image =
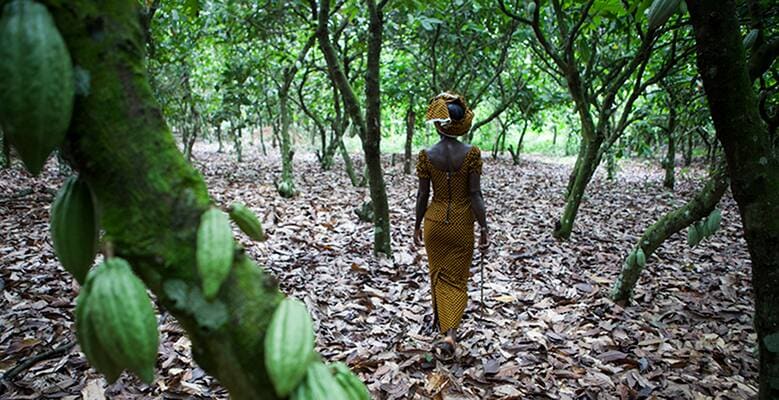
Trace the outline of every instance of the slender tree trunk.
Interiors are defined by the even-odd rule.
[[[281,297],[273,280],[242,252],[237,252],[231,271],[216,299],[208,305],[227,317],[221,325],[208,329],[197,321],[203,311],[177,301],[180,293],[199,293],[201,284],[195,265],[195,242],[200,216],[212,203],[201,175],[182,157],[156,103],[145,72],[143,33],[138,19],[140,2],[91,2],[75,0],[49,6],[64,37],[74,63],[89,71],[91,84],[89,96],[77,96],[67,140],[63,145],[66,157],[93,190],[101,211],[100,222],[113,246],[115,254],[128,260],[136,273],[154,293],[159,305],[175,317],[192,342],[192,353],[199,366],[217,378],[234,399],[276,399],[264,366],[264,335],[273,312]],[[100,34],[94,30],[110,29]],[[106,21],[96,26],[94,21]]]
[[[223,151],[223,145],[222,134],[221,123],[217,123],[216,130],[217,142],[218,140],[218,146],[217,153],[222,153]]]
[[[686,134],[686,146],[684,154],[684,166],[688,167],[692,164],[693,142],[693,136],[692,132],[688,130]]]
[[[553,144],[552,142],[553,148],[556,146],[557,134],[558,133],[557,126],[554,126],[552,127],[553,131]]]
[[[354,166],[351,158],[342,140],[339,143],[339,148],[345,165],[345,169],[349,177],[351,182],[354,187],[358,187],[363,186],[361,182],[362,178],[355,172]]]
[[[674,190],[675,182],[675,160],[676,156],[675,147],[675,141],[673,133],[673,130],[669,129],[667,133],[667,151],[665,159],[663,162],[665,173],[663,184],[665,187],[671,190]]]
[[[6,141],[3,134],[0,130],[0,169],[4,169],[9,167],[11,163],[10,154],[10,146],[7,140]]]
[[[293,164],[293,160],[294,150],[292,149],[289,128],[289,118],[287,102],[288,100],[288,92],[282,88],[279,91],[279,100],[281,124],[281,143],[280,150],[282,162],[282,175],[281,179],[277,184],[277,191],[282,197],[289,198],[294,196],[296,192],[294,181]]]
[[[371,200],[374,208],[374,252],[391,255],[389,210],[380,156],[380,59],[383,25],[381,11],[374,0],[368,0],[369,17],[367,63],[365,79],[366,95],[366,114],[364,118],[356,97],[342,69],[335,50],[330,40],[328,29],[329,17],[329,2],[324,1],[320,2],[317,37],[329,70],[341,93],[348,113],[361,138],[366,162]]]
[[[511,146],[509,146],[509,151],[512,157],[513,165],[519,165],[521,152],[523,145],[524,138],[527,131],[528,124],[528,120],[524,120],[523,124],[523,128],[517,143],[516,151],[513,150]]]
[[[412,154],[412,150],[413,138],[416,120],[416,114],[413,107],[413,100],[409,100],[410,102],[407,112],[406,117],[406,139],[405,143],[404,164],[404,174],[411,174]]]
[[[553,236],[559,239],[568,239],[572,231],[575,219],[583,196],[589,183],[593,176],[601,160],[602,154],[601,149],[602,139],[597,135],[594,139],[590,140],[583,139],[583,152],[577,160],[577,165],[575,169],[572,181],[570,183],[570,190],[566,199],[566,204],[561,218],[556,224]]]
[[[264,138],[264,126],[262,121],[262,117],[260,115],[259,120],[259,131],[260,139],[261,149],[263,156],[267,156],[266,148]]]
[[[696,222],[708,216],[714,209],[726,190],[728,185],[727,171],[723,160],[722,165],[718,165],[712,172],[702,189],[698,192],[685,204],[666,214],[645,231],[632,251],[641,248],[645,255],[645,259],[648,263],[651,256],[658,247],[674,234],[681,231]],[[611,295],[612,300],[624,305],[630,301],[635,287],[643,267],[627,258],[623,263],[621,273],[614,283]]]
[[[754,326],[757,334],[759,354],[759,400],[779,399],[779,307],[779,217],[779,168],[779,159],[770,134],[759,113],[757,96],[752,88],[752,81],[762,73],[749,71],[739,29],[738,14],[735,0],[688,0],[687,3],[695,33],[698,69],[702,78],[717,136],[724,148],[728,164],[732,193],[739,207],[746,240],[751,257],[753,290],[755,298]]]

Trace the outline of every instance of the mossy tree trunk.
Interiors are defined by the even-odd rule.
[[[381,162],[380,142],[381,138],[380,111],[380,57],[383,29],[382,6],[387,3],[376,4],[375,0],[367,0],[369,19],[367,53],[367,63],[365,75],[365,115],[350,84],[330,38],[329,28],[330,6],[329,1],[321,1],[318,14],[317,38],[328,67],[330,74],[338,87],[344,101],[344,105],[361,140],[366,164],[371,202],[374,208],[374,253],[382,253],[391,256],[391,238],[388,202]]]
[[[711,173],[708,180],[699,192],[694,195],[687,203],[662,216],[659,220],[646,229],[631,253],[640,247],[645,255],[646,262],[649,262],[651,256],[658,247],[670,237],[709,215],[714,209],[722,197],[728,186],[728,180],[726,168],[723,160],[722,165],[718,165]],[[644,267],[637,264],[634,259],[626,258],[622,265],[622,269],[612,288],[611,299],[618,303],[623,304],[630,302],[636,284]]]
[[[779,41],[775,52],[765,53],[765,43],[752,50],[752,58],[747,62],[739,27],[737,4],[735,0],[688,0],[687,3],[695,33],[698,69],[702,78],[717,136],[724,148],[731,180],[731,190],[739,208],[752,264],[752,279],[755,302],[754,326],[757,334],[759,354],[759,398],[763,400],[779,398],[779,289],[779,195],[779,156],[768,127],[760,117],[758,98],[752,87],[752,82],[767,70],[779,53]]]
[[[201,311],[176,302],[173,288],[194,293],[199,292],[200,283],[195,266],[196,231],[201,214],[212,205],[203,178],[189,164],[178,150],[170,130],[163,119],[148,83],[144,61],[144,37],[139,18],[139,2],[93,2],[74,0],[49,5],[57,24],[65,39],[74,63],[90,73],[91,91],[86,97],[77,97],[64,151],[71,164],[93,189],[101,211],[100,222],[117,255],[128,260],[136,273],[154,293],[159,304],[176,318],[192,341],[192,353],[199,366],[218,379],[234,399],[275,399],[276,395],[265,371],[263,338],[272,313],[282,297],[273,280],[243,253],[238,251],[230,274],[212,305],[227,315],[224,323],[210,329],[197,322]]]
[[[663,184],[667,189],[674,190],[675,184],[675,161],[676,155],[675,146],[676,142],[674,137],[673,130],[669,128],[666,132],[667,140],[667,149],[665,158],[663,161],[663,167],[665,172],[664,177]]]

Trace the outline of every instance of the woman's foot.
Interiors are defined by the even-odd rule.
[[[453,334],[450,330],[450,333],[440,340],[434,345],[434,353],[437,358],[442,361],[450,361],[454,358],[456,351],[456,342]]]

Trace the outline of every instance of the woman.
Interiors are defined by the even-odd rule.
[[[416,169],[419,180],[414,238],[415,245],[420,246],[423,240],[428,255],[434,317],[434,323],[445,336],[435,346],[441,357],[450,358],[454,356],[456,345],[456,329],[460,322],[467,304],[467,284],[473,257],[474,243],[473,222],[478,221],[481,228],[479,246],[483,253],[489,245],[486,212],[480,186],[482,162],[479,148],[460,142],[457,138],[467,133],[471,125],[473,113],[467,106],[463,97],[455,94],[441,93],[430,102],[426,115],[426,121],[434,123],[441,140],[429,149],[420,151]],[[428,201],[431,181],[433,188],[433,199],[428,207]],[[424,232],[420,229],[424,218]]]

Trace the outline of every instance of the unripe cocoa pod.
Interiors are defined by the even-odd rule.
[[[646,259],[645,254],[642,248],[639,247],[635,252],[636,258],[636,263],[639,267],[643,268],[646,264]]]
[[[719,228],[721,224],[721,220],[722,218],[720,209],[714,209],[708,217],[705,223],[710,236],[711,235],[716,232]]]
[[[310,363],[306,372],[305,379],[296,387],[291,396],[291,400],[350,400],[350,398],[332,374],[329,368],[319,361],[315,361]]]
[[[90,291],[88,297],[88,314],[94,328],[96,337],[106,351],[107,355],[115,364],[131,371],[149,384],[153,381],[158,344],[157,323],[153,307],[143,283],[133,272],[130,266],[125,260],[114,257],[107,260],[98,266],[90,283]]]
[[[335,373],[335,378],[344,390],[350,400],[371,400],[369,392],[362,381],[351,371],[347,365],[341,362],[337,362],[332,365],[332,367]]]
[[[759,30],[757,29],[752,29],[745,37],[743,40],[743,46],[747,49],[751,49],[754,45],[757,39],[759,34]]]
[[[266,334],[264,344],[266,369],[270,378],[279,397],[285,397],[301,382],[314,355],[314,334],[312,320],[304,304],[296,299],[286,298],[278,306],[274,312]]]
[[[647,17],[649,30],[653,30],[664,24],[678,9],[681,0],[654,0],[648,10]]]
[[[703,235],[699,228],[697,224],[693,224],[688,227],[688,233],[687,242],[688,246],[692,248],[698,244],[702,239]]]
[[[87,273],[92,265],[98,249],[98,240],[99,230],[92,192],[86,182],[76,177],[69,177],[58,193],[51,208],[50,225],[50,231],[55,252],[60,262],[67,271],[72,274],[79,283],[83,285]]]
[[[92,367],[105,376],[108,383],[112,383],[116,381],[122,372],[123,368],[112,360],[109,356],[105,348],[96,336],[95,329],[91,320],[92,314],[89,301],[89,292],[91,279],[94,274],[89,274],[76,300],[75,318],[76,332],[77,339],[81,349],[89,361]]]
[[[202,282],[202,289],[205,297],[210,300],[217,294],[222,283],[229,273],[233,261],[234,249],[234,242],[228,217],[225,213],[215,208],[211,208],[201,215],[200,222],[197,233],[196,259],[198,271]]]
[[[49,155],[63,140],[71,119],[75,89],[71,59],[63,39],[46,7],[34,1],[26,0],[16,0],[5,4],[0,21],[0,106],[0,123],[6,139],[14,146],[28,171],[35,175],[39,173]]]
[[[634,251],[632,251],[628,256],[627,260],[627,264],[631,266],[634,266],[636,262],[636,252]]]
[[[258,219],[251,210],[249,210],[243,203],[235,203],[231,205],[229,212],[230,217],[239,227],[243,232],[251,238],[257,241],[264,241],[265,237],[261,222]]]

